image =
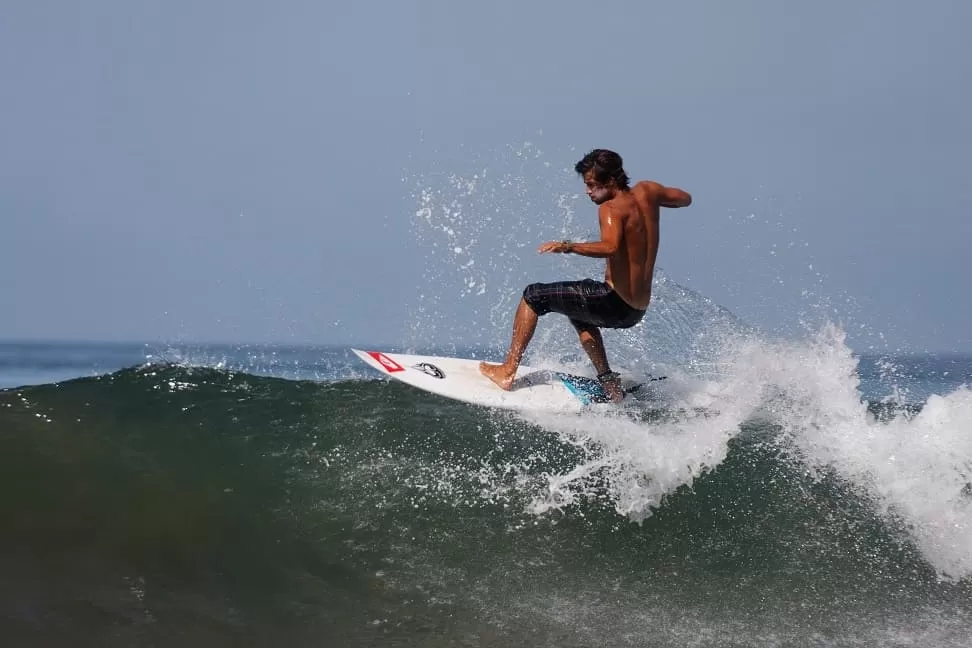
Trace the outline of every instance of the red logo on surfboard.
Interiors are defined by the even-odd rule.
[[[390,358],[379,352],[369,351],[368,354],[376,360],[387,372],[392,373],[406,370],[405,368]]]

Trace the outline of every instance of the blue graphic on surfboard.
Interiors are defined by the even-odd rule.
[[[390,377],[417,388],[449,398],[473,404],[504,409],[577,412],[596,404],[610,402],[599,383],[594,379],[556,371],[538,369],[520,365],[512,390],[504,391],[479,372],[479,360],[448,357],[401,354],[382,351],[365,351],[351,349],[357,356],[370,366]],[[635,393],[644,385],[622,377],[622,385],[627,393]]]

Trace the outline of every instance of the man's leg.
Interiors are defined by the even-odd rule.
[[[537,326],[538,317],[534,310],[522,297],[514,318],[511,346],[505,360],[501,365],[489,364],[484,362],[480,363],[480,371],[504,390],[510,390],[518,367]]]
[[[570,321],[578,332],[581,344],[591,361],[598,375],[603,375],[611,371],[607,358],[602,336],[599,327],[575,320]],[[617,379],[602,382],[605,392],[612,401],[619,402],[624,399],[624,391]]]

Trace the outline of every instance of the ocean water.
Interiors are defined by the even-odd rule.
[[[642,414],[530,417],[490,411],[433,396],[382,378],[341,347],[309,347],[8,343],[0,345],[0,628],[5,645],[356,646],[968,646],[972,632],[972,439],[972,357],[856,356],[844,343],[838,328],[797,343],[738,338],[720,361],[668,367],[670,387]],[[580,368],[567,345],[548,361]]]

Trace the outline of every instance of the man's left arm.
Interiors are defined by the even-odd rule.
[[[576,243],[568,241],[556,241],[545,243],[538,248],[540,253],[550,252],[555,253],[571,253],[594,258],[606,258],[615,254],[620,247],[623,229],[620,216],[614,214],[610,205],[604,204],[599,207],[599,217],[601,240],[596,242]]]
[[[669,187],[653,181],[647,181],[643,183],[648,188],[648,192],[659,206],[669,208],[678,208],[687,207],[692,204],[692,197],[688,192],[676,187]]]

